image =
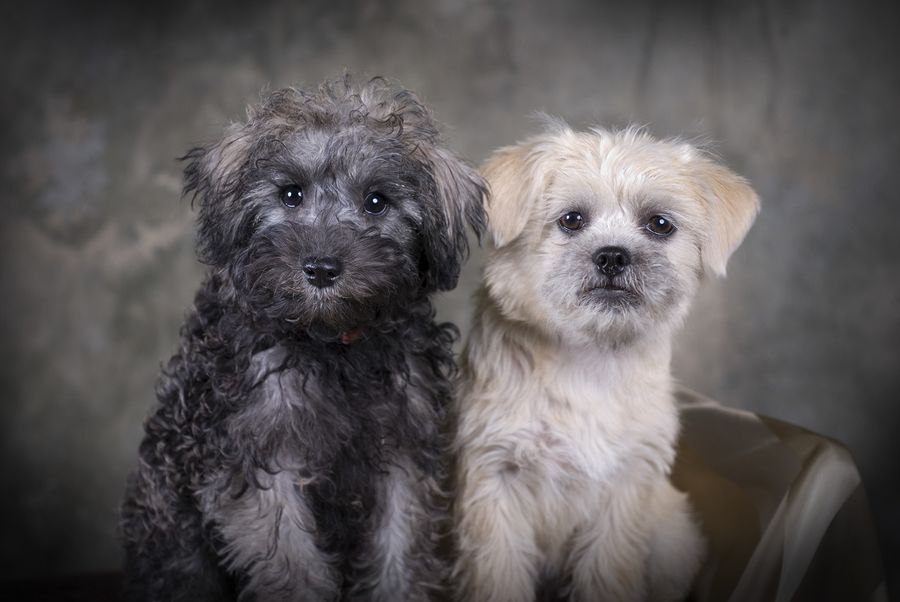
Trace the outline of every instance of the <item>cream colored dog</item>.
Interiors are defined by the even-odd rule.
[[[687,143],[654,139],[640,130],[576,132],[557,122],[543,134],[497,151],[482,168],[493,193],[487,205],[492,239],[482,289],[478,292],[475,322],[464,353],[455,444],[458,456],[455,513],[458,553],[456,580],[460,600],[525,602],[539,595],[568,596],[573,600],[675,600],[686,596],[705,549],[686,497],[669,483],[679,425],[670,368],[672,334],[684,320],[691,297],[705,273],[724,275],[727,259],[745,236],[758,211],[758,198],[746,181]]]

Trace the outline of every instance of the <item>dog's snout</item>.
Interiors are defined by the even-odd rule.
[[[602,273],[610,277],[620,274],[631,262],[631,256],[624,248],[612,246],[608,246],[598,249],[593,256],[593,260]]]
[[[303,268],[307,281],[317,287],[322,288],[332,286],[342,272],[343,266],[341,261],[336,258],[330,257],[317,257],[307,259],[304,263]]]

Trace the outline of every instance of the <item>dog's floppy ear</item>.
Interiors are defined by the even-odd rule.
[[[424,284],[427,291],[450,290],[456,286],[461,266],[468,252],[466,229],[467,224],[473,229],[480,240],[485,220],[482,200],[485,190],[484,182],[478,173],[441,145],[437,124],[429,110],[412,91],[402,88],[399,84],[376,76],[360,88],[359,97],[367,115],[377,123],[391,127],[412,150],[411,154],[427,177],[431,201],[423,204],[421,229]]]
[[[531,140],[498,149],[482,164],[481,171],[490,187],[486,203],[488,226],[494,245],[499,248],[513,241],[523,232],[530,217],[533,206],[543,187],[543,176],[537,165],[536,143]]]
[[[180,159],[186,162],[184,173],[185,181],[183,193],[192,196],[194,201],[199,200],[198,235],[198,249],[201,260],[212,265],[221,265],[227,257],[229,250],[252,230],[253,215],[248,211],[243,219],[231,219],[240,209],[237,205],[237,199],[240,195],[241,174],[246,168],[252,140],[245,124],[232,125],[221,140],[207,146],[193,148]]]
[[[486,190],[484,182],[476,171],[447,150],[438,146],[425,145],[419,149],[424,155],[424,162],[434,184],[434,193],[437,202],[426,206],[423,217],[423,236],[425,267],[425,286],[430,291],[454,289],[457,283],[461,266],[468,253],[466,225],[472,228],[479,240],[484,229],[485,218],[482,199]]]
[[[707,238],[702,247],[701,256],[706,270],[718,276],[725,276],[728,259],[743,240],[759,211],[759,200],[757,195],[745,179],[690,147],[686,151],[693,172],[697,178],[698,194],[703,202],[708,216]]]

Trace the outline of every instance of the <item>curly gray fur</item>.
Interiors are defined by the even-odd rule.
[[[438,486],[445,471],[441,425],[450,390],[454,327],[435,323],[429,293],[454,287],[466,252],[466,224],[481,233],[483,183],[475,172],[443,148],[433,117],[413,94],[379,78],[358,87],[348,77],[324,84],[314,93],[289,88],[270,94],[216,144],[191,150],[186,156],[186,191],[199,200],[198,249],[210,270],[181,333],[181,347],[164,369],[157,389],[158,405],[146,423],[137,471],[129,478],[122,513],[127,598],[134,600],[426,600],[440,592],[446,573],[434,550],[445,512]],[[315,287],[303,274],[304,257],[339,257],[345,268],[332,287]],[[384,215],[370,215],[362,209],[365,197],[375,192],[389,203]],[[288,185],[303,189],[302,203],[290,208],[279,200]]]

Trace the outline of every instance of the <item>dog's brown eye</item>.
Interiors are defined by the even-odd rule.
[[[675,225],[668,219],[659,215],[651,217],[646,226],[649,231],[658,236],[663,236],[663,237],[671,235],[675,229]]]
[[[282,188],[280,192],[281,200],[284,205],[290,208],[295,208],[301,203],[303,196],[302,189],[298,186],[294,185],[290,185]]]
[[[568,212],[557,221],[559,225],[566,230],[574,231],[582,228],[584,224],[583,216],[577,212]]]
[[[377,193],[372,193],[367,196],[364,202],[364,209],[368,214],[378,215],[384,213],[387,207],[387,198]]]

